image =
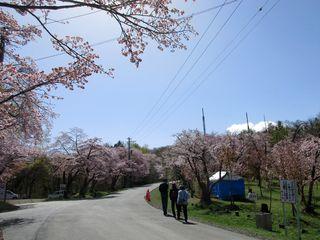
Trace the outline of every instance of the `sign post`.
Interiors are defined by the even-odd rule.
[[[285,231],[285,235],[287,238],[288,234],[287,229],[286,224],[287,226],[286,219],[286,213],[285,206],[284,202],[282,202],[283,214],[283,223]]]
[[[286,218],[285,205],[283,204],[288,203],[295,204],[297,212],[296,216],[297,220],[297,222],[298,240],[301,240],[301,231],[300,212],[300,203],[298,193],[297,185],[295,181],[293,180],[280,180],[280,181],[281,201],[283,206],[284,220],[285,233],[287,237]]]
[[[248,194],[248,199],[253,202],[254,202],[254,211],[256,214],[256,205],[257,197],[256,193],[252,192]]]
[[[301,211],[300,206],[301,206],[300,202],[300,198],[298,198],[296,203],[296,207],[297,213],[296,212],[297,223],[298,239],[299,240],[301,240]],[[296,188],[296,194],[298,197],[298,192]]]

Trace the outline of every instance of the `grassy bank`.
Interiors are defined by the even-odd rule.
[[[200,206],[198,198],[192,198],[188,207],[190,218],[201,222],[210,224],[249,235],[259,237],[264,239],[285,240],[297,239],[296,218],[292,216],[291,205],[286,204],[287,219],[288,225],[288,235],[286,238],[284,229],[278,227],[283,222],[282,206],[279,200],[280,198],[279,188],[275,188],[272,193],[272,202],[271,211],[273,215],[273,231],[268,231],[256,228],[254,215],[255,211],[255,204],[248,202],[236,202],[236,204],[240,209],[236,211],[229,210],[230,203],[226,201],[222,201],[217,199],[212,199],[213,204],[205,208]],[[320,215],[314,215],[302,214],[302,227],[303,231],[302,238],[304,240],[320,240]],[[160,195],[158,189],[156,189],[151,192],[151,203],[154,207],[161,208],[161,204]],[[259,197],[259,198],[256,204],[256,209],[260,208],[261,203],[267,203],[269,206],[269,192],[265,190],[263,192],[264,197]],[[252,188],[257,194],[260,190],[255,186],[247,183],[246,188]],[[320,196],[320,191],[316,189],[316,196]],[[316,211],[320,213],[320,207],[317,205]],[[319,198],[315,199],[320,202]]]
[[[18,207],[10,203],[6,202],[0,201],[0,212],[4,212],[16,210],[20,207]]]

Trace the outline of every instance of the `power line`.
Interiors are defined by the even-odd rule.
[[[208,80],[209,76],[213,74],[223,63],[238,47],[256,28],[262,21],[270,12],[280,1],[281,0],[279,0],[273,4],[270,8],[260,19],[247,33],[248,34],[244,35],[231,51],[227,54],[209,74],[190,92],[189,93],[180,103],[180,104],[176,106],[173,110],[169,112],[168,110],[166,113],[167,114],[162,116],[164,116],[156,127],[157,128],[158,128],[169,118],[171,114],[178,110],[189,98],[193,95],[206,80]],[[143,136],[148,136],[153,133],[151,131],[150,133],[146,135],[146,134]],[[171,106],[175,106],[177,102],[173,105]]]
[[[149,118],[151,115],[151,119],[149,120],[152,120],[152,114],[157,106],[158,106],[164,96],[168,91],[186,64],[187,63],[194,52],[203,38],[206,34],[216,19],[223,7],[225,6],[226,2],[226,1],[222,4],[218,6],[220,7],[214,7],[214,9],[219,8],[218,12],[214,15],[210,22],[203,33],[202,34],[200,38],[190,52],[187,57],[177,71],[174,76],[170,81],[164,90],[149,111],[142,121],[140,123],[133,132],[132,134],[134,135],[135,133],[143,128],[144,124]],[[211,10],[213,9],[212,7]]]
[[[59,23],[70,20],[83,17],[86,16],[95,14],[101,12],[103,12],[103,10],[96,10],[98,11],[94,11],[86,13],[73,16],[66,18],[60,19],[58,20],[50,19],[50,22],[46,22],[45,25],[51,25],[49,24]],[[220,7],[222,6],[220,5],[228,5],[233,3],[239,0],[233,0],[231,1],[226,2],[223,4],[217,5],[200,11],[198,12],[193,13],[187,16],[179,18],[176,20],[181,20],[187,18],[187,17],[191,17],[203,14],[214,10]],[[37,25],[40,26],[42,25]]]
[[[61,23],[61,22],[70,20],[86,16],[95,14],[104,10],[98,10],[96,11],[90,12],[78,15],[77,15],[70,17],[57,20],[55,20],[51,19],[51,22],[44,23],[44,25],[48,25],[56,23]],[[40,26],[42,25],[37,25]]]
[[[228,17],[220,27],[219,29],[213,37],[209,42],[201,53],[198,57],[185,74],[175,87],[169,94],[165,100],[160,106],[157,110],[155,114],[152,116],[150,120],[152,120],[160,111],[165,105],[173,94],[174,94],[177,89],[183,82],[191,72],[203,56],[212,44],[217,38],[230,20],[235,13],[238,9],[243,1],[244,0],[241,0],[234,9]]]
[[[159,128],[171,115],[173,113],[179,109],[199,88],[204,82],[208,80],[209,76],[213,74],[225,61],[239,46],[260,24],[263,20],[277,5],[280,1],[281,0],[277,0],[259,20],[239,41],[231,50],[217,65],[200,83],[190,92],[189,93],[174,109],[169,112],[170,111],[165,112],[168,114],[164,114],[160,121],[158,125],[156,125],[155,129]],[[154,132],[150,131],[149,133],[143,135],[142,137],[145,137],[150,135]],[[176,105],[175,103],[173,106]]]
[[[203,14],[216,9],[222,6],[231,4],[239,0],[232,0],[219,5],[208,8],[198,12],[193,13],[187,16],[181,18],[179,19],[184,19],[186,18],[195,16]],[[70,17],[57,20],[51,20],[51,22],[48,22],[44,24],[47,25],[57,23],[82,17],[95,14],[104,10],[98,10],[96,11],[95,11],[83,14],[77,15]],[[56,57],[61,56],[66,54],[64,53],[56,53],[58,54],[53,54],[48,56],[42,57],[35,59],[35,61],[40,61]],[[111,42],[117,40],[117,38],[113,38],[111,39],[107,39],[103,41],[96,43],[90,46],[96,46]],[[38,25],[37,27],[40,26],[42,25]]]
[[[226,51],[234,42],[241,34],[252,22],[264,8],[270,0],[266,0],[265,2],[256,12],[247,22],[240,30],[231,41],[229,41],[223,49],[224,50],[220,51],[218,55],[210,62],[206,68],[196,79],[202,79],[205,74],[211,67]],[[190,89],[198,82],[194,80],[189,88]],[[171,107],[175,105],[174,103]]]
[[[226,6],[228,5],[236,2],[240,0],[233,0],[231,1],[226,2],[228,1],[226,1],[223,3],[219,5],[214,6],[207,9],[206,9],[196,12],[184,17],[178,18],[178,20],[188,18],[186,17],[191,17],[203,14],[214,10],[221,7]]]
[[[51,55],[44,57],[42,57],[35,59],[35,61],[39,61],[55,57],[67,54],[63,52],[61,53],[59,53]],[[95,43],[90,46],[97,46],[112,42],[117,40],[117,38],[112,38],[110,39],[109,39]]]

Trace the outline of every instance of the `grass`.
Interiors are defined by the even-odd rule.
[[[272,208],[271,210],[273,218],[273,231],[268,231],[256,228],[254,215],[255,207],[253,203],[247,202],[236,202],[236,204],[239,208],[238,212],[239,216],[236,215],[236,211],[229,211],[230,202],[214,199],[212,199],[213,203],[207,207],[201,207],[198,198],[192,198],[189,203],[188,210],[190,218],[201,222],[211,224],[234,231],[243,233],[247,235],[254,236],[264,239],[285,240],[297,239],[296,218],[292,216],[291,205],[285,204],[288,226],[288,236],[285,236],[285,230],[278,227],[283,221],[282,205],[280,201],[279,202],[280,196],[279,188],[275,188],[272,194]],[[302,213],[302,227],[303,231],[302,238],[304,240],[320,240],[320,215],[310,215]],[[154,189],[151,193],[151,200],[150,204],[157,208],[161,208],[161,201],[158,189]],[[264,197],[259,198],[256,204],[256,209],[260,208],[261,203],[267,203],[269,206],[269,193],[265,188],[263,192]],[[252,188],[254,192],[258,193],[259,189],[252,184],[248,183],[246,185],[247,188]],[[315,188],[315,196],[320,196],[320,191]],[[320,206],[316,205],[316,211],[320,213]],[[314,200],[320,201],[319,197]]]
[[[0,201],[0,212],[4,212],[16,210],[20,207],[18,207],[10,203],[6,202]]]

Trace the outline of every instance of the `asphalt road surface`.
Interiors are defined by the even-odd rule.
[[[104,239],[111,240],[206,240],[248,240],[252,238],[218,228],[198,223],[190,224],[185,224],[170,217],[164,217],[161,211],[150,206],[144,200],[144,196],[147,188],[153,189],[156,185],[145,187],[141,187],[127,190],[107,196],[106,198],[95,200],[61,201],[36,203],[29,205],[23,205],[23,209],[17,211],[4,213],[0,213],[0,224],[4,230],[4,240],[100,240]]]

